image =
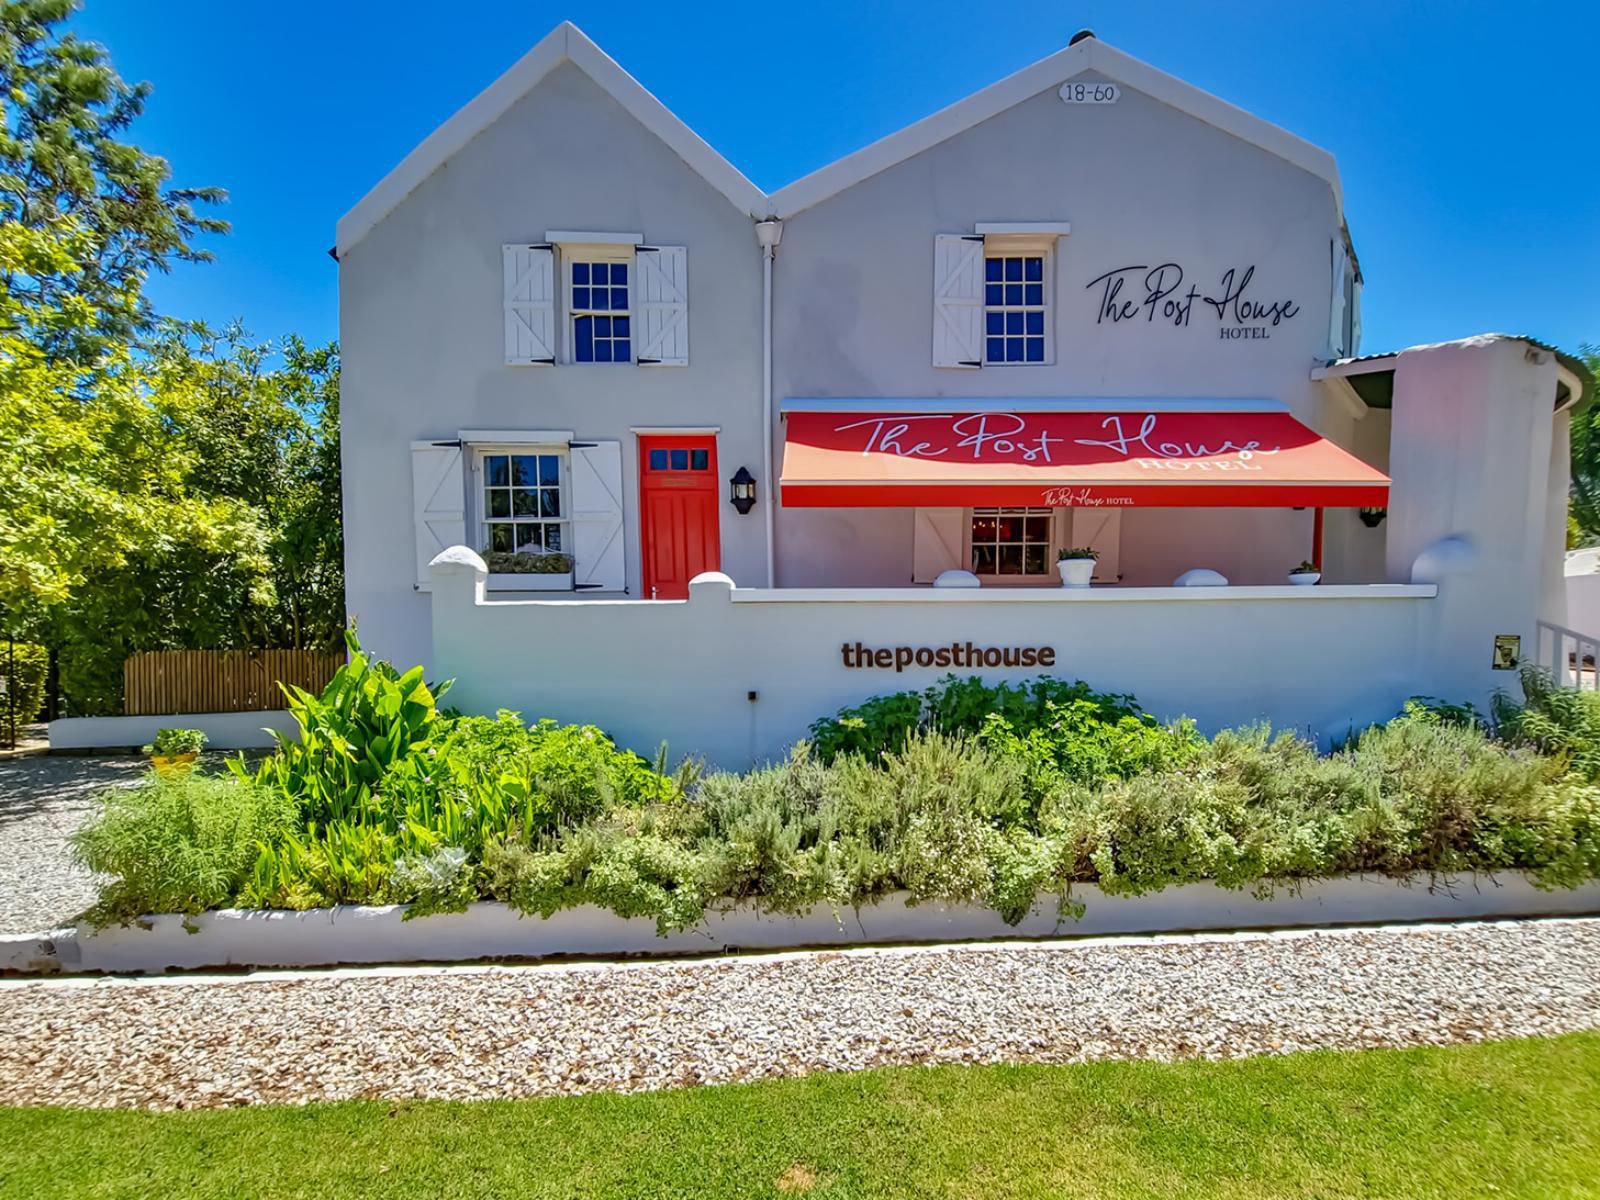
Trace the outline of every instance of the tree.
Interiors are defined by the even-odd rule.
[[[174,261],[205,261],[211,255],[193,244],[197,234],[226,232],[227,224],[200,211],[226,198],[222,189],[171,187],[168,162],[121,139],[144,109],[151,86],[126,83],[114,69],[104,49],[62,31],[63,22],[79,7],[78,0],[0,0],[0,222],[52,238],[69,228],[76,270],[32,274],[5,263],[3,284],[15,303],[26,310],[62,310],[64,292],[84,303],[71,320],[36,331],[43,349],[85,364],[100,350],[149,326],[153,315],[141,289],[151,270],[167,271]]]
[[[1590,544],[1600,540],[1600,404],[1591,400],[1587,408],[1573,417],[1571,423],[1571,471],[1569,543],[1573,545]],[[1587,343],[1580,346],[1580,356],[1589,370],[1591,388],[1600,377],[1600,345]]]
[[[0,289],[0,480],[0,609],[1,633],[18,636],[36,629],[95,576],[123,565],[130,555],[182,545],[219,560],[229,559],[256,576],[267,573],[264,530],[250,506],[223,495],[191,495],[184,486],[195,466],[185,448],[171,443],[167,414],[150,400],[147,366],[125,346],[107,342],[88,361],[70,362],[50,351],[52,337],[93,327],[101,313],[95,302],[69,285],[56,289]],[[14,277],[69,281],[81,270],[83,231],[65,220],[53,232],[0,221],[0,265]]]
[[[51,641],[59,649],[62,690],[76,712],[115,711],[120,701],[122,662],[135,650],[257,647],[336,648],[342,642],[343,596],[336,347],[310,348],[294,337],[280,347],[252,341],[236,326],[217,334],[202,324],[166,321],[149,341],[143,380],[178,491],[196,505],[233,504],[247,511],[259,535],[258,549],[227,552],[193,537],[148,542],[93,573],[53,615]]]

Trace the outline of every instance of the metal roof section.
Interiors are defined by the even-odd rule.
[[[1516,341],[1553,355],[1559,362],[1556,409],[1570,408],[1575,411],[1587,408],[1595,399],[1596,380],[1586,363],[1549,342],[1527,335],[1484,333],[1470,337],[1333,360],[1314,368],[1310,376],[1315,380],[1345,378],[1369,407],[1388,408],[1392,405],[1394,360],[1401,354],[1450,346],[1484,344],[1500,341]]]

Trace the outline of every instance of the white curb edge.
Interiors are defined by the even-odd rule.
[[[405,906],[346,906],[297,912],[229,909],[209,912],[187,922],[181,915],[157,914],[134,926],[0,935],[0,974],[135,973],[236,967],[313,967],[382,963],[440,963],[575,956],[659,956],[799,948],[1370,924],[1417,921],[1600,914],[1600,882],[1551,892],[1538,889],[1520,872],[1405,881],[1358,876],[1278,886],[1271,900],[1201,882],[1142,896],[1108,896],[1093,885],[1074,885],[1071,899],[1086,906],[1081,921],[1058,915],[1055,896],[1042,897],[1025,921],[1009,927],[990,909],[966,905],[908,905],[902,892],[856,911],[819,907],[798,918],[768,914],[747,905],[712,914],[695,930],[660,937],[649,918],[625,918],[593,906],[564,910],[547,919],[524,917],[500,903],[476,902],[466,912],[403,920]]]

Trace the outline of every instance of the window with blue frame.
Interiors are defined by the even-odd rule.
[[[985,261],[985,364],[1043,363],[1048,360],[1046,341],[1048,298],[1046,278],[1046,253],[989,255]]]
[[[630,263],[621,261],[572,261],[569,265],[570,289],[569,295],[574,361],[580,363],[628,363],[632,360],[629,285]]]

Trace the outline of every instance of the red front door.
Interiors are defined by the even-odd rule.
[[[640,437],[641,503],[641,532],[644,596],[656,599],[686,599],[689,580],[701,572],[720,570],[719,497],[715,437],[709,434],[692,436],[644,436]]]

